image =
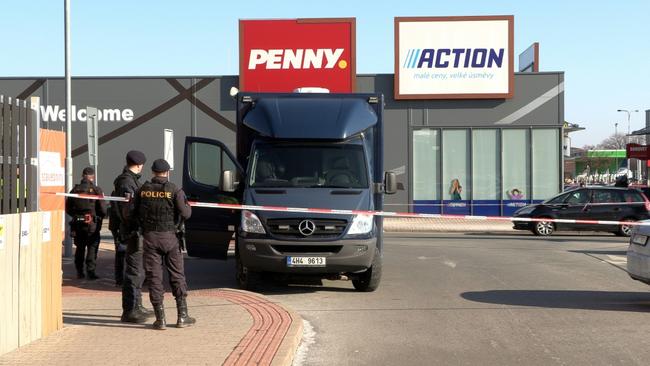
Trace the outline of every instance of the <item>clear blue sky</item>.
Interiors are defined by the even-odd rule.
[[[355,1],[351,0],[309,1],[200,1],[134,0],[88,1],[72,0],[72,76],[209,75],[237,74],[238,40],[237,19],[317,17],[357,17],[357,72],[362,73],[393,73],[393,16],[483,15],[515,14],[515,54],[519,53],[533,42],[540,42],[540,71],[565,71],[565,120],[583,125],[588,130],[573,135],[574,146],[597,143],[614,131],[614,123],[619,122],[619,132],[627,128],[626,115],[615,111],[620,108],[641,110],[632,116],[632,130],[644,127],[644,110],[650,108],[650,2],[646,0],[608,2],[553,0],[529,2],[468,0],[464,1]],[[7,1],[0,3],[0,30],[4,45],[0,54],[0,76],[62,76],[64,72],[63,0]]]

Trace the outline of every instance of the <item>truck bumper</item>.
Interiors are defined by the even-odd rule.
[[[251,270],[259,272],[265,272],[305,274],[336,274],[362,272],[368,269],[373,261],[377,242],[376,238],[364,239],[343,240],[331,242],[282,241],[270,239],[263,239],[245,238],[239,237],[238,248],[240,257],[244,266]],[[289,267],[286,258],[291,256],[314,257],[325,257],[326,265],[322,267]]]

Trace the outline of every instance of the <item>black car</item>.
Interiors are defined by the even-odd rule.
[[[513,216],[517,218],[554,219],[616,221],[634,221],[650,219],[650,201],[640,190],[631,188],[605,187],[584,187],[562,193],[542,203],[529,205],[517,210]],[[591,231],[605,231],[614,233],[621,236],[630,236],[633,226],[627,225],[610,225],[575,223],[559,223],[541,220],[531,222],[513,221],[515,230],[530,230],[536,235],[547,236],[558,230]]]

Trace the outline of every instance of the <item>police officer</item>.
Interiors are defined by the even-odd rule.
[[[144,241],[144,264],[147,282],[149,286],[149,296],[154,309],[156,319],[153,325],[155,329],[162,330],[166,328],[166,323],[163,302],[164,298],[163,275],[163,264],[168,271],[171,288],[176,301],[178,316],[176,326],[180,328],[192,325],[197,321],[188,315],[186,299],[187,293],[187,287],[185,278],[183,257],[176,234],[177,227],[181,221],[190,218],[191,210],[183,190],[168,180],[170,167],[165,159],[157,159],[152,166],[153,178],[143,184],[136,198],[136,209],[142,230]]]
[[[146,160],[144,153],[133,149],[126,154],[126,166],[121,174],[114,180],[114,195],[128,198],[130,202],[116,202],[116,212],[119,217],[119,242],[126,247],[125,254],[125,266],[122,289],[122,305],[123,311],[120,321],[131,323],[144,323],[149,317],[153,316],[153,312],[143,307],[141,290],[144,280],[142,260],[142,242],[138,232],[139,228],[138,221],[135,215],[134,197],[141,185],[139,181],[142,169]]]
[[[74,243],[76,247],[75,258],[75,265],[77,272],[77,277],[81,279],[86,277],[84,273],[84,260],[85,260],[87,278],[93,280],[100,278],[96,274],[96,262],[102,218],[107,215],[106,204],[103,200],[96,200],[77,198],[68,198],[66,202],[66,212],[72,219],[70,223],[72,236],[74,237]],[[94,184],[95,173],[93,167],[86,167],[82,173],[82,179],[80,183],[74,186],[70,193],[93,195],[103,195],[102,189]]]

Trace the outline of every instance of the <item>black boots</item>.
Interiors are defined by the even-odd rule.
[[[196,323],[196,319],[189,316],[187,307],[186,298],[180,298],[176,300],[178,315],[176,326],[178,328],[182,328],[190,326]]]
[[[91,270],[87,271],[87,275],[88,279],[92,280],[96,280],[100,278],[100,277],[96,275],[95,271],[89,271]]]
[[[130,323],[136,323],[138,324],[146,322],[149,317],[143,314],[136,309],[134,309],[130,311],[124,311],[122,314],[121,318],[121,322]]]
[[[154,305],[154,311],[156,319],[154,323],[153,324],[153,328],[157,330],[165,330],[166,328],[166,322],[164,308],[164,304],[159,304],[161,305]]]
[[[150,310],[149,310],[142,305],[142,298],[140,298],[136,300],[136,305],[135,310],[139,312],[148,318],[154,315],[154,312]]]
[[[142,305],[142,299],[140,298],[136,300],[135,307],[130,311],[126,311],[122,313],[121,320],[122,322],[131,323],[144,323],[155,314],[153,312],[147,309]]]

